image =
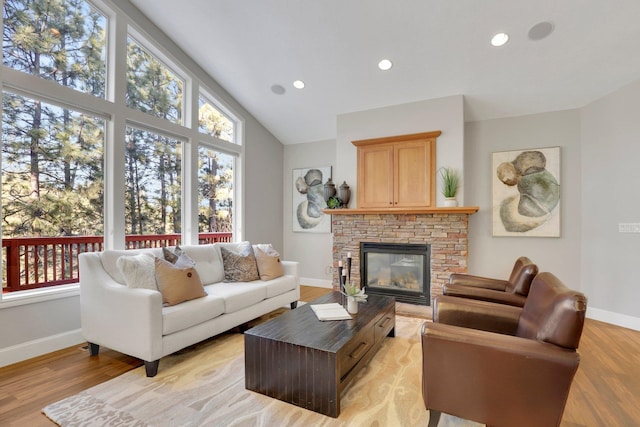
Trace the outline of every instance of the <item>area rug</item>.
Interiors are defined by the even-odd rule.
[[[380,350],[341,395],[341,412],[339,418],[332,418],[244,389],[244,346],[243,335],[236,333],[223,334],[175,354],[162,358],[158,375],[148,379],[142,366],[109,381],[43,408],[44,414],[60,426],[227,426],[242,427],[301,426],[427,426],[430,414],[425,410],[421,393],[421,352],[420,329],[424,319],[396,316],[396,337],[386,339]],[[438,426],[459,427],[475,427],[479,424],[443,414]]]

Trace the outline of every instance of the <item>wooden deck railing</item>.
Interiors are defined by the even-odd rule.
[[[103,251],[103,236],[64,236],[60,237],[6,238],[2,240],[3,284],[2,289],[3,293],[48,287],[78,282],[79,278],[78,267],[78,254],[85,252]],[[164,235],[126,235],[125,240],[126,249],[150,248],[180,245],[181,239],[181,234],[166,234]],[[199,244],[232,241],[232,233],[199,233]]]

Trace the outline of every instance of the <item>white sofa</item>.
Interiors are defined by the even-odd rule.
[[[285,275],[268,281],[257,280],[249,282],[224,282],[224,272],[220,247],[224,246],[232,250],[244,243],[219,243],[195,246],[181,246],[182,251],[195,261],[195,268],[204,286],[207,296],[171,306],[163,306],[162,294],[155,290],[127,287],[122,273],[116,265],[117,259],[123,255],[134,255],[146,252],[159,258],[163,257],[161,248],[133,250],[109,250],[102,252],[84,253],[79,256],[81,320],[83,337],[90,343],[91,355],[97,355],[100,345],[142,359],[145,365],[147,376],[156,376],[160,358],[237,326],[243,326],[249,321],[288,304],[294,309],[300,296],[298,262],[282,261]]]

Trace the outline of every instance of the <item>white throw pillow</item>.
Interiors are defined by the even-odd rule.
[[[158,291],[155,275],[155,259],[153,256],[146,254],[140,254],[136,255],[124,255],[118,258],[116,264],[124,277],[127,287],[132,288],[141,288],[154,290]]]

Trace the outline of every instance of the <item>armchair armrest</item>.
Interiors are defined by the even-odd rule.
[[[579,364],[578,352],[544,342],[483,331],[469,329],[438,323],[424,323],[422,334],[423,358],[423,398],[427,409],[448,413],[490,425],[513,425],[526,426],[559,425],[572,381]]]
[[[526,297],[522,295],[509,292],[505,292],[492,289],[488,289],[480,287],[466,286],[459,284],[445,284],[443,288],[443,294],[449,296],[459,297],[511,305],[518,307],[523,307],[526,300]]]
[[[137,357],[146,361],[153,361],[162,357],[162,297],[160,292],[146,289],[135,289],[129,288],[114,281],[103,268],[99,253],[84,253],[79,256],[81,325],[84,338],[89,342],[100,345]]]
[[[518,327],[518,323],[522,308],[513,306],[489,302],[448,296],[439,296],[434,299],[433,318],[434,322],[446,324],[510,335],[515,335]]]
[[[452,273],[449,278],[449,283],[473,287],[476,287],[488,289],[493,289],[499,291],[505,291],[510,284],[508,281],[499,279],[489,278],[460,273]]]

